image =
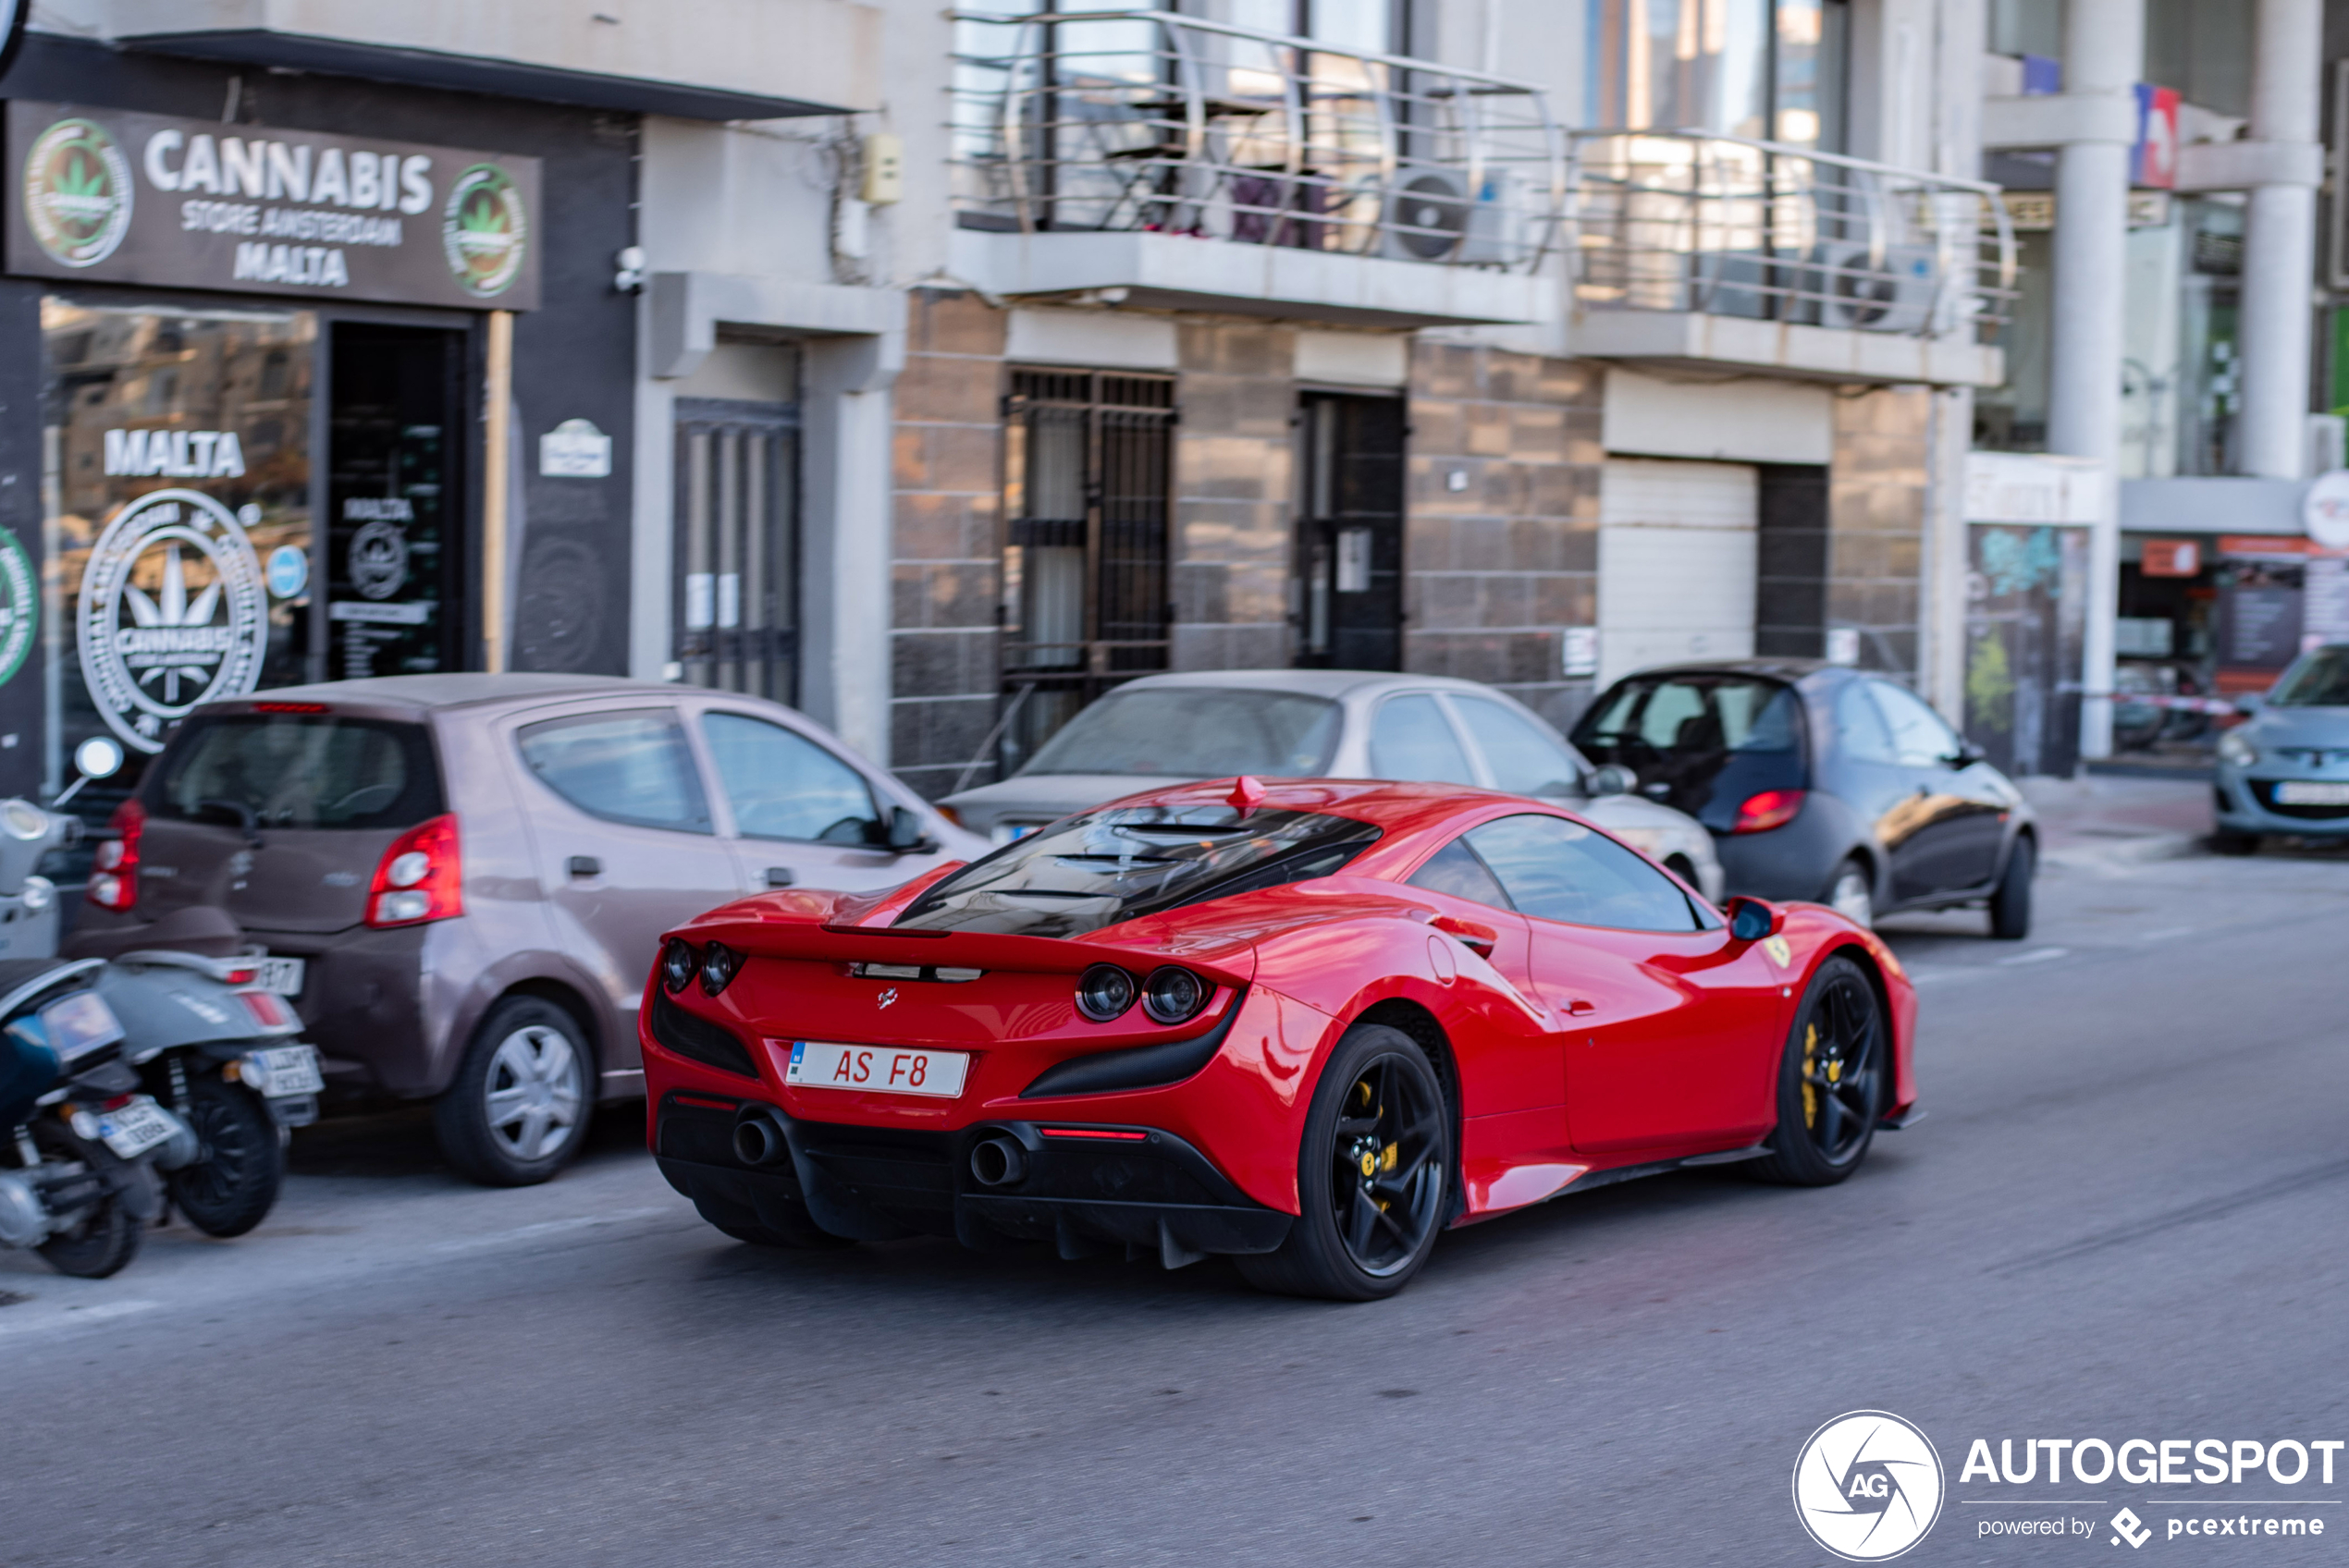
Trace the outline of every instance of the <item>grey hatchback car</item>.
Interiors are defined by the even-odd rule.
[[[449,1157],[470,1176],[496,1185],[544,1181],[577,1152],[594,1103],[642,1094],[635,1013],[661,932],[719,903],[793,884],[855,891],[891,886],[988,848],[793,709],[755,698],[666,684],[537,675],[401,676],[289,688],[198,708],[149,767],[101,853],[73,945],[101,953],[138,945],[151,925],[198,904],[224,908],[266,952],[325,1060],[329,1096],[347,1101],[437,1099],[437,1128]]]

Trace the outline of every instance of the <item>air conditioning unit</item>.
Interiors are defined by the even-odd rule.
[[[1855,241],[1826,241],[1814,248],[1810,292],[1817,297],[1817,323],[1822,326],[1887,333],[1915,334],[1930,330],[1942,290],[1938,252],[1928,245],[1892,245],[1872,259],[1869,245]]]
[[[1468,236],[1475,200],[1463,171],[1448,167],[1408,166],[1399,170],[1387,200],[1381,253],[1391,259],[1440,263],[1457,259]]]
[[[1519,267],[1527,264],[1544,241],[1547,200],[1535,198],[1534,188],[1523,173],[1514,167],[1498,167],[1488,170],[1480,183],[1457,259],[1463,263]]]

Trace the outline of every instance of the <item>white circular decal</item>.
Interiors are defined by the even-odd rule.
[[[2309,537],[2322,548],[2332,550],[2349,549],[2349,470],[2335,470],[2318,476],[2303,497],[2302,508],[2303,523]]]
[[[366,522],[353,536],[349,547],[349,576],[361,595],[371,600],[385,600],[396,593],[408,582],[410,551],[403,529],[396,522],[380,520]]]
[[[1800,1522],[1817,1544],[1833,1555],[1852,1562],[1878,1562],[1900,1556],[1923,1539],[1937,1520],[1944,1501],[1944,1474],[1936,1450],[1921,1430],[1900,1416],[1878,1411],[1857,1411],[1837,1417],[1814,1432],[1802,1447],[1792,1476],[1793,1501]]]
[[[159,753],[168,725],[205,700],[244,695],[258,686],[265,646],[266,600],[262,567],[238,518],[211,496],[189,489],[165,489],[137,498],[112,521],[92,548],[81,582],[77,629],[80,659],[92,699],[111,729],[135,749]]]

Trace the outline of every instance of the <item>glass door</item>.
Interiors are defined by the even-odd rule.
[[[463,334],[452,330],[343,322],[331,326],[327,503],[329,519],[327,674],[337,680],[456,670],[464,668],[462,512]]]

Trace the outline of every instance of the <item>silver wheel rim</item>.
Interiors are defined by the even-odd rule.
[[[504,1152],[519,1161],[535,1162],[558,1153],[578,1121],[582,1101],[582,1070],[575,1047],[560,1031],[546,1025],[530,1025],[515,1031],[501,1041],[492,1060],[486,1085],[485,1109],[489,1130]]]
[[[1831,894],[1829,904],[1839,913],[1863,926],[1871,925],[1873,913],[1872,897],[1865,877],[1856,869],[1847,869],[1839,876]]]

